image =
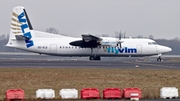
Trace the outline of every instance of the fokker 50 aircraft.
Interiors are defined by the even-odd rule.
[[[15,48],[28,51],[37,53],[42,54],[54,55],[59,56],[89,56],[90,61],[91,60],[100,60],[100,57],[116,57],[114,56],[123,57],[138,57],[145,56],[158,55],[157,61],[161,60],[161,56],[163,53],[170,52],[172,49],[168,47],[160,45],[159,45],[154,41],[150,39],[131,39],[133,38],[125,39],[121,39],[110,37],[98,37],[88,34],[84,34],[83,33],[82,38],[75,38],[66,36],[47,33],[33,30],[33,28],[31,24],[27,14],[25,8],[21,6],[18,6],[13,8],[11,25],[10,30],[10,35],[9,40],[6,46]]]

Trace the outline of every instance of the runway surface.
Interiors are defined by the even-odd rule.
[[[0,67],[36,67],[47,68],[45,67],[51,68],[55,68],[53,67],[60,68],[102,68],[122,68],[131,69],[135,68],[150,69],[180,69],[180,62],[168,62],[167,60],[171,59],[173,57],[169,57],[163,59],[165,60],[161,62],[157,62],[156,59],[157,59],[156,57],[146,58],[146,60],[145,60],[141,58],[137,58],[119,57],[114,58],[112,57],[102,57],[102,60],[100,61],[89,61],[88,57],[77,57],[79,58],[71,57],[62,57],[43,55],[34,54],[30,54],[24,53],[26,54],[0,54]]]

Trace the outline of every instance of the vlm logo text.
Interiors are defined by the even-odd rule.
[[[107,50],[108,53],[116,53],[114,54],[123,53],[137,53],[137,49],[136,48],[132,48],[124,47],[126,48],[113,47],[108,47]]]
[[[24,23],[21,25],[21,29],[23,34],[26,38],[29,38],[25,40],[27,48],[32,47],[30,46],[34,46],[34,44],[32,40],[29,40],[33,37],[32,36],[29,30],[29,26],[28,26],[26,18],[23,18],[25,15],[23,11],[18,17],[19,22]]]

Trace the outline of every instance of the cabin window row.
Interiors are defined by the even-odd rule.
[[[64,48],[69,49],[67,48],[71,49],[69,48],[74,49],[79,49],[83,47],[73,46],[60,46],[60,48]],[[99,48],[104,48],[102,49],[109,48],[109,46],[108,46],[99,46]],[[84,46],[83,48],[85,48]]]

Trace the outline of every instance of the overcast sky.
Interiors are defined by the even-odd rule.
[[[58,29],[60,33],[75,37],[81,37],[81,33],[102,34],[107,34],[111,36],[115,36],[115,31],[126,31],[126,35],[134,37],[140,35],[147,36],[147,37],[151,34],[156,38],[160,38],[171,39],[175,37],[180,37],[180,0],[3,0],[0,4],[0,34],[8,34],[10,29],[11,16],[13,7],[21,5],[25,7],[33,27],[36,30],[45,31],[49,27],[53,27]]]

